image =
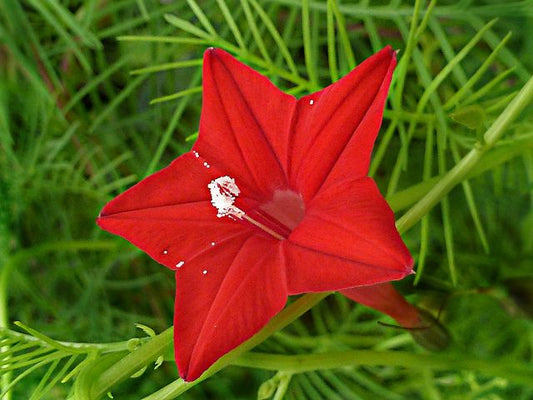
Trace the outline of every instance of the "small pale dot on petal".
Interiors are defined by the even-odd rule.
[[[310,100],[309,103],[311,105],[315,104],[314,103],[314,100]]]
[[[206,275],[208,271],[207,270],[203,270],[202,272],[205,276]]]
[[[168,254],[168,250],[163,250],[163,254],[166,254],[164,255]]]
[[[211,246],[215,246],[216,243],[215,242],[211,242]]]
[[[177,269],[178,268],[181,268],[184,264],[186,262],[182,261],[180,261],[175,265]]]

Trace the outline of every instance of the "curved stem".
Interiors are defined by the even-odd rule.
[[[525,365],[521,366],[514,361],[510,362],[486,360],[477,359],[463,356],[457,357],[435,354],[419,354],[397,351],[350,350],[349,351],[299,355],[279,355],[250,352],[242,355],[234,361],[232,365],[294,373],[299,373],[317,370],[337,368],[360,365],[369,365],[398,366],[412,368],[425,368],[438,370],[449,369],[469,369],[492,375],[500,376],[518,383],[533,387],[533,368]]]
[[[496,144],[509,126],[518,116],[523,109],[530,104],[533,99],[533,77],[531,77],[521,90],[486,132],[483,137],[484,143],[480,144],[474,148],[458,163],[419,201],[402,216],[397,222],[397,227],[400,233],[404,233],[417,223],[433,207],[445,196],[449,193],[454,186],[463,181],[466,176],[478,162],[486,151]]]
[[[90,394],[89,398],[96,399],[106,393],[115,385],[131,376],[138,371],[143,368],[151,362],[156,360],[160,355],[164,354],[172,343],[173,339],[173,327],[170,327],[158,335],[152,338],[145,344],[124,357],[107,369],[95,379],[89,390]]]
[[[312,293],[304,295],[288,306],[271,320],[261,331],[232,351],[221,358],[214,364],[199,378],[193,382],[186,382],[179,379],[146,397],[142,400],[164,400],[174,398],[184,392],[206,379],[225,367],[232,364],[234,360],[269,337],[276,332],[288,325],[330,294],[331,293]],[[121,370],[120,361],[106,372],[107,376],[114,375],[119,378],[115,383],[127,378],[132,374],[125,373]],[[92,393],[99,393],[100,395],[106,392],[112,387],[105,382],[100,377],[93,386]],[[147,357],[136,366],[142,366],[154,359],[159,354],[152,354],[151,357]],[[142,357],[136,350],[123,359],[130,357],[130,359],[134,358],[140,361]],[[171,345],[171,339],[169,339],[167,345]],[[151,343],[140,348],[139,351]]]
[[[84,353],[92,351],[97,351],[103,353],[124,351],[130,348],[131,339],[126,341],[103,343],[65,342],[67,341],[53,341],[61,346],[64,351],[74,350],[75,352]],[[38,337],[22,333],[1,327],[0,328],[0,336],[13,338],[27,343],[34,343],[41,346],[51,346],[50,343]],[[137,339],[142,343],[149,339],[146,338]]]
[[[7,303],[8,297],[8,288],[9,276],[12,270],[12,264],[7,261],[6,263],[2,253],[0,261],[1,264],[0,269],[0,329],[8,326],[9,322],[9,315]],[[6,372],[1,374],[0,383],[0,392],[3,392],[5,388],[10,386],[12,376],[12,372]],[[6,400],[11,400],[13,392],[9,391],[2,397]],[[0,354],[8,351],[9,347],[5,346],[0,348]],[[3,357],[9,357],[7,356],[2,356]]]

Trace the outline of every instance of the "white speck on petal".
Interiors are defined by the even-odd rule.
[[[168,250],[164,249],[166,250],[163,250],[163,254],[166,254],[164,255],[168,254]]]
[[[211,246],[215,246],[216,243],[215,242],[211,242]]]
[[[210,168],[210,165],[206,162],[203,163],[203,164],[206,168]]]
[[[194,154],[196,158],[199,158],[199,153],[195,151],[193,151],[193,155]]]
[[[309,103],[311,105],[315,104],[314,103],[314,100],[310,100]]]
[[[225,216],[235,216],[241,219],[245,214],[244,212],[234,205],[236,199],[240,193],[240,190],[236,184],[234,179],[228,176],[224,176],[215,179],[208,184],[211,196],[211,204],[218,210],[217,217],[221,218]]]
[[[175,266],[177,267],[175,268],[181,268],[184,264],[185,262],[183,261],[178,262]]]
[[[205,276],[206,275],[208,271],[207,270],[203,270],[202,272]]]

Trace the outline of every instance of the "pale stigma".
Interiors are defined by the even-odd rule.
[[[234,205],[236,199],[240,193],[240,190],[236,184],[234,179],[228,176],[222,176],[210,182],[208,186],[211,196],[211,204],[218,210],[217,217],[232,216],[242,219],[245,214],[244,212]]]

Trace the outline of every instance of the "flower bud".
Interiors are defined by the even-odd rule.
[[[430,351],[440,351],[447,347],[450,341],[450,336],[445,327],[441,324],[430,314],[426,311],[420,309],[406,301],[404,297],[397,291],[391,283],[387,282],[370,286],[358,287],[340,291],[341,293],[355,301],[384,313],[396,320],[401,327],[409,331],[414,340],[420,345]]]

